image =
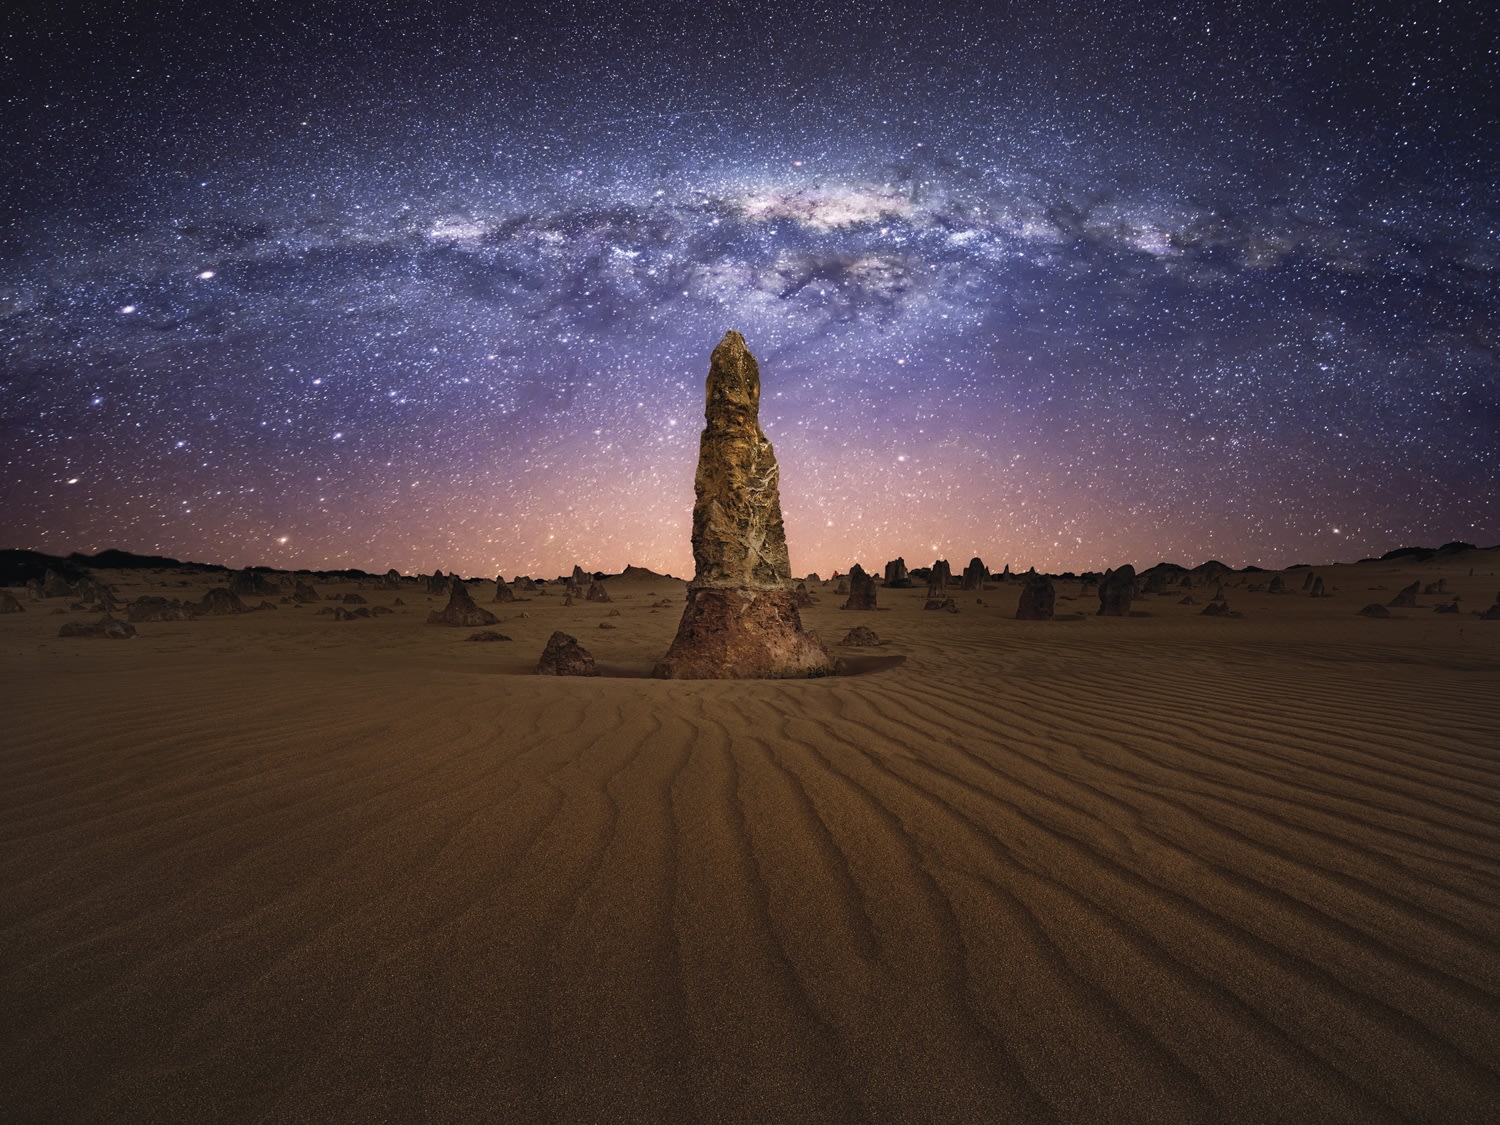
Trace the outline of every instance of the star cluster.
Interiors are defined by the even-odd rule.
[[[778,452],[793,565],[800,572],[946,557],[1055,570],[1217,558],[1235,565],[1348,560],[1408,543],[1500,542],[1500,206],[1494,21],[1464,4],[1382,5],[1340,16],[1311,5],[642,4],[246,4],[227,15],[178,5],[35,5],[5,31],[7,143],[0,158],[0,525],[6,545],[61,551],[116,547],[234,564],[548,574],[632,564],[689,575],[692,487],[708,354],[726,329],[739,328],[762,363],[762,421]]]

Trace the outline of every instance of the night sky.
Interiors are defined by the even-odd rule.
[[[949,558],[1054,570],[1216,558],[1235,566],[1348,561],[1408,544],[1500,543],[1500,58],[1489,4],[938,3],[19,4],[0,23],[0,546],[91,552],[111,547],[222,563],[545,575],[634,564],[689,577],[692,489],[709,353],[728,328],[741,330],[762,366],[762,423],[776,448],[794,573]]]

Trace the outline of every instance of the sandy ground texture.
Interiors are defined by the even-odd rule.
[[[563,606],[560,592],[495,606],[492,584],[472,587],[512,640],[482,645],[424,619],[442,600],[319,580],[324,598],[357,592],[394,614],[335,622],[315,604],[231,617],[143,624],[132,641],[59,639],[60,623],[90,617],[53,599],[0,618],[5,720],[0,769],[0,1111],[4,1121],[1457,1122],[1497,1121],[1500,1109],[1500,623],[1477,620],[1500,589],[1500,552],[1437,559],[1323,568],[1332,598],[1249,591],[1270,576],[1234,575],[1226,592],[1240,619],[1203,618],[1203,589],[1139,599],[1134,617],[1098,618],[1075,582],[1060,585],[1059,621],[1015,622],[1016,584],[956,596],[959,613],[923,611],[923,590],[880,590],[878,612],[847,613],[827,587],[805,619],[831,645],[858,623],[877,630],[882,646],[836,652],[906,660],[865,675],[801,682],[659,682],[645,676],[677,626],[683,585],[666,579],[611,582],[614,604]],[[554,628],[577,635],[607,674],[595,680],[529,673]],[[1410,582],[1446,577],[1464,612],[1435,614],[1435,595],[1382,621],[1355,615]],[[222,577],[114,571],[120,593],[201,594]]]

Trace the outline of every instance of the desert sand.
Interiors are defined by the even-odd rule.
[[[845,612],[828,586],[803,621],[866,674],[800,681],[657,681],[647,677],[679,624],[684,584],[663,578],[608,582],[614,603],[562,605],[561,591],[497,606],[491,584],[472,587],[510,642],[467,643],[470,631],[424,624],[445,599],[314,579],[324,598],[357,591],[392,615],[336,622],[313,605],[196,621],[141,623],[131,641],[59,639],[59,624],[93,617],[50,599],[0,617],[6,723],[0,762],[0,1113],[6,1121],[1484,1122],[1500,1112],[1500,623],[1476,619],[1500,588],[1500,551],[1321,568],[1333,597],[1253,592],[1239,573],[1226,591],[1238,619],[1205,618],[1174,593],[1137,599],[1132,617],[1099,618],[1076,582],[1059,582],[1058,621],[1014,621],[1019,584],[954,595],[960,613],[923,612],[924,590],[881,589],[876,613]],[[1446,577],[1465,612],[1436,615],[1432,596],[1381,621],[1355,615],[1410,582]],[[553,630],[567,629],[597,656],[602,677],[531,675]],[[101,572],[122,594],[201,595],[224,575]],[[879,648],[837,647],[855,624],[876,629]]]

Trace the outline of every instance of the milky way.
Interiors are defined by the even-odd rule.
[[[184,6],[38,6],[7,31],[0,279],[0,546],[92,551],[112,547],[237,564],[539,574],[633,564],[689,574],[692,484],[709,352],[728,328],[741,330],[762,363],[763,423],[776,448],[794,570],[947,558],[1056,569],[1218,558],[1233,565],[1349,560],[1409,543],[1500,542],[1500,216],[1495,32],[1481,5],[1388,5],[1342,20],[1307,5],[982,5],[654,5],[369,5],[361,16],[305,4],[248,4],[221,18]]]

